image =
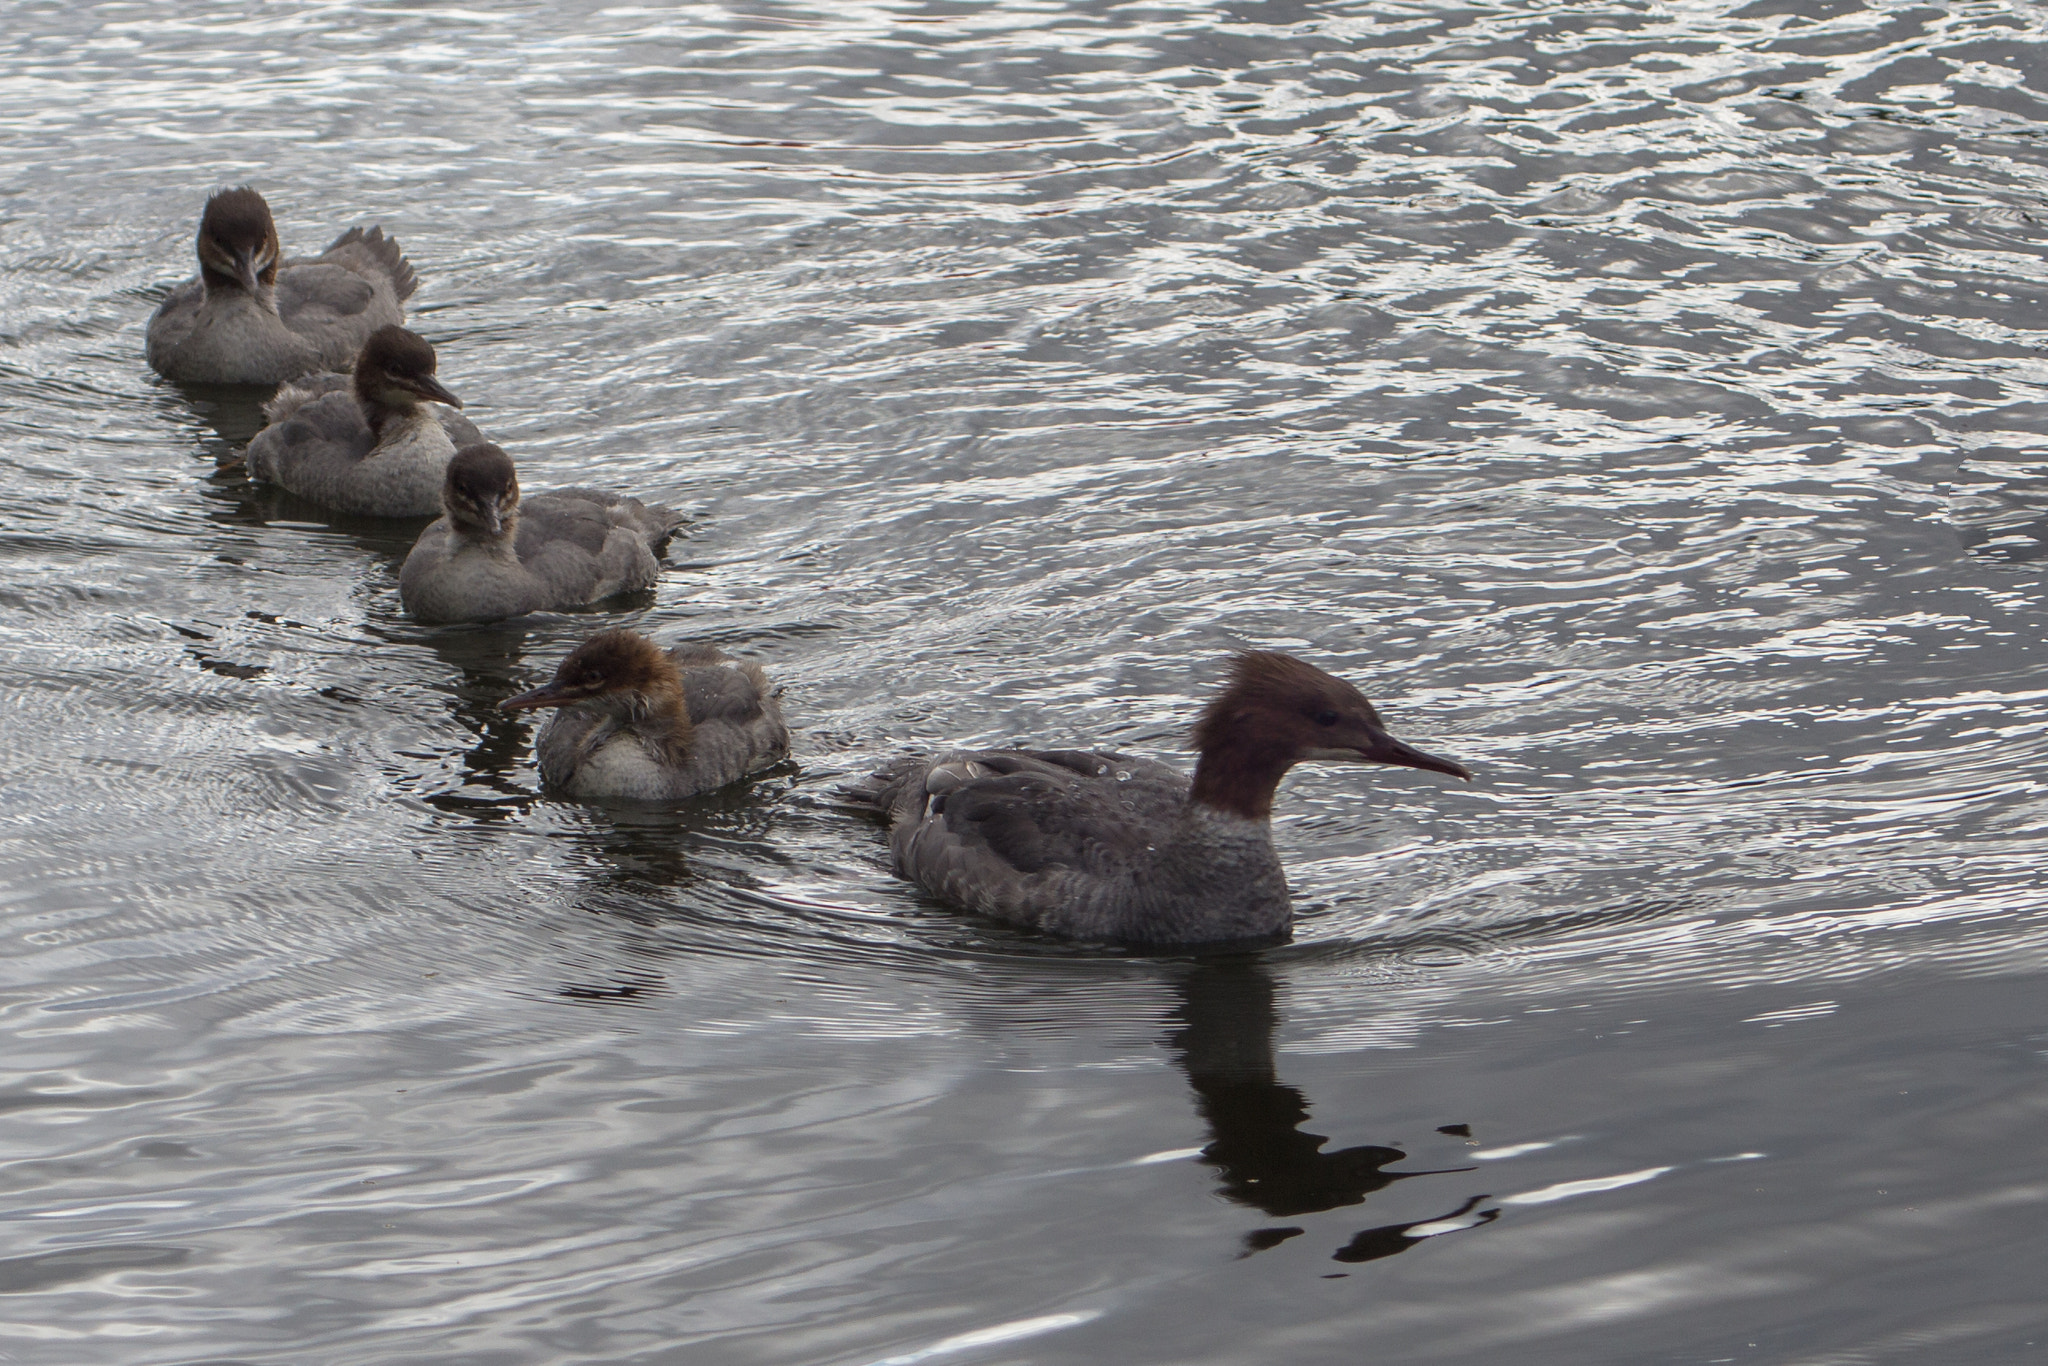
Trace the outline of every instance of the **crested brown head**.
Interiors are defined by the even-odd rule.
[[[515,467],[509,456],[500,447],[488,442],[469,445],[458,450],[448,463],[442,494],[443,509],[453,524],[468,532],[498,539],[513,529],[520,496]]]
[[[203,211],[196,244],[202,277],[208,289],[241,289],[253,294],[274,285],[281,256],[281,247],[273,217],[265,199],[251,187],[244,186],[219,190],[209,198]]]
[[[1191,796],[1197,801],[1253,820],[1269,817],[1273,792],[1289,768],[1304,760],[1370,762],[1425,769],[1467,779],[1471,773],[1458,763],[1419,751],[1392,736],[1370,702],[1354,686],[1294,657],[1279,652],[1247,651],[1233,657],[1228,684],[1205,708],[1191,732],[1200,756]]]
[[[662,710],[669,704],[681,705],[681,681],[671,656],[644,636],[628,629],[613,628],[595,634],[567,655],[548,684],[502,701],[498,706],[507,711],[569,705],[600,697],[623,695],[635,704],[630,710]]]
[[[463,403],[436,379],[437,357],[433,347],[420,336],[396,324],[388,324],[371,333],[359,351],[354,365],[353,388],[358,399],[375,410],[410,411],[423,399],[439,402],[458,408]]]

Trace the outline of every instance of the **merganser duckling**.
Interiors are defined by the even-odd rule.
[[[321,370],[347,368],[372,331],[403,320],[402,302],[416,290],[416,275],[397,244],[377,227],[348,229],[314,260],[283,260],[275,222],[263,196],[247,186],[217,191],[205,204],[196,243],[200,274],[176,288],[151,318],[146,329],[146,357],[153,370],[173,381],[227,384],[275,384]]]
[[[460,409],[462,401],[437,380],[435,349],[416,334],[394,325],[379,328],[364,342],[351,375],[322,373],[286,385],[263,409],[268,422],[246,448],[249,474],[341,512],[384,517],[426,517],[438,511],[446,468],[457,447],[484,439],[475,426],[457,413],[424,407],[422,399]]]
[[[708,793],[766,768],[788,756],[789,734],[770,684],[758,664],[734,662],[714,647],[694,643],[665,652],[644,636],[626,629],[605,629],[566,656],[549,684],[501,701],[500,709],[560,708],[543,727],[534,747],[544,784],[570,796],[588,800],[673,801]]]
[[[400,594],[407,612],[426,623],[488,621],[532,612],[578,608],[654,584],[660,572],[660,556],[683,518],[671,509],[598,489],[572,488],[536,494],[522,502],[513,462],[499,446],[481,442],[463,447],[448,463],[440,492],[444,516],[423,531],[400,571]]]
[[[1289,769],[1303,760],[1361,761],[1424,769],[1470,780],[1464,765],[1417,750],[1390,735],[1372,705],[1352,685],[1287,654],[1253,651],[1234,656],[1229,683],[1204,709],[1191,733],[1200,757],[1192,780],[1168,765],[1109,751],[959,750],[938,758],[900,761],[845,790],[851,800],[886,816],[898,873],[947,903],[1050,933],[1084,939],[1178,945],[1272,938],[1289,930],[1291,910],[1285,876],[1271,838],[1270,813],[1277,786]]]

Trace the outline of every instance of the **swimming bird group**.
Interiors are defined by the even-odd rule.
[[[343,515],[437,519],[420,533],[399,574],[402,606],[422,623],[488,622],[540,612],[588,608],[655,583],[665,547],[684,521],[674,510],[614,492],[578,487],[523,496],[511,456],[484,438],[440,376],[436,349],[403,326],[403,304],[416,290],[414,269],[381,227],[350,228],[314,259],[285,259],[269,204],[253,188],[221,189],[205,203],[196,244],[200,273],[171,292],[147,324],[146,359],[164,378],[186,384],[279,386],[245,455],[249,474]],[[1470,779],[1466,767],[1400,742],[1353,685],[1288,654],[1252,650],[1231,657],[1226,681],[1194,722],[1195,772],[1115,751],[987,749],[901,759],[841,790],[846,802],[886,821],[897,872],[945,903],[1049,934],[1160,946],[1271,940],[1289,932],[1293,910],[1269,823],[1275,792],[1290,768],[1307,761],[1388,764]],[[741,781],[788,758],[790,739],[775,690],[760,667],[699,643],[664,649],[636,631],[601,629],[563,659],[550,682],[499,702],[503,710],[551,709],[536,739],[537,766],[548,789],[585,801],[676,802]]]

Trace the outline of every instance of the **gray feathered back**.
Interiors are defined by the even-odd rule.
[[[580,608],[655,584],[661,569],[660,554],[684,518],[673,509],[597,489],[573,488],[524,497],[509,535],[494,539],[461,531],[446,515],[424,531],[400,571],[401,598],[409,614],[425,622],[487,621],[534,612]]]

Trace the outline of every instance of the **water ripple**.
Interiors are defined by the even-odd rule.
[[[0,511],[1,1016],[20,1080],[2,1097],[17,1244],[0,1267],[9,1350],[63,1361],[924,1361],[1022,1340],[1044,1361],[1470,1352],[1639,1361],[1681,1338],[1730,1357],[1728,1305],[1819,1352],[2018,1359],[2041,1325],[2003,1247],[2040,1194],[1995,1138],[2032,1121],[2016,1005],[2043,970],[2041,586],[2048,494],[2031,456],[2048,427],[2042,182],[2048,20],[2008,5],[979,4],[25,6],[0,35]],[[381,219],[421,268],[413,319],[529,487],[611,482],[692,510],[670,573],[618,620],[759,658],[788,689],[798,763],[674,813],[593,812],[540,794],[527,723],[494,710],[592,628],[588,614],[437,632],[402,617],[395,576],[412,531],[331,518],[246,484],[233,460],[260,420],[248,398],[160,385],[139,363],[142,319],[189,266],[203,192],[246,179],[269,194],[292,251]],[[1296,648],[1365,685],[1401,733],[1472,764],[1477,784],[1314,767],[1289,780],[1277,830],[1302,916],[1261,997],[1212,1015],[1187,963],[1059,945],[943,911],[890,877],[877,832],[829,804],[832,784],[903,748],[969,741],[1107,742],[1174,756],[1225,648]],[[1395,1151],[1425,1180],[1336,1192],[1282,1228],[1241,1199],[1262,1153],[1296,1183]],[[1872,1327],[1870,1285],[1918,1314],[1925,1340]],[[1203,1031],[1236,1038],[1227,1085],[1197,1064]],[[1471,1122],[1502,1161],[1460,1186]],[[1907,1244],[1942,1258],[1892,1281]]]

